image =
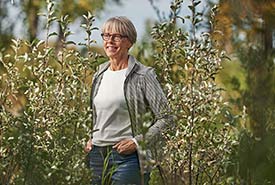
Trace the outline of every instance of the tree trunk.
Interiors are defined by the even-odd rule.
[[[39,15],[38,17],[39,9],[39,2],[34,0],[26,0],[22,2],[24,3],[23,5],[26,15],[26,19],[28,26],[28,34],[30,42],[32,42],[37,36],[38,29]]]

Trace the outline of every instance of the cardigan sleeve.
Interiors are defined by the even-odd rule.
[[[153,68],[150,68],[146,73],[144,77],[144,94],[147,102],[150,109],[153,114],[153,118],[154,118],[153,122],[148,129],[147,133],[145,134],[144,138],[141,136],[137,136],[137,140],[145,139],[145,142],[151,142],[158,138],[165,129],[172,126],[173,124],[173,118],[171,112],[171,110],[168,104],[168,101],[159,82],[157,78],[157,76]]]

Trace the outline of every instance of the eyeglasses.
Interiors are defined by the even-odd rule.
[[[127,38],[128,37],[120,34],[116,34],[102,33],[101,36],[104,41],[109,41],[107,40],[112,39],[116,42],[120,42],[123,38]]]

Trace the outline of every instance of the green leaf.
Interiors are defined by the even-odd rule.
[[[202,2],[200,1],[196,1],[198,2],[194,2],[194,6],[196,7],[197,6]]]
[[[75,45],[77,44],[73,41],[68,41],[67,40],[66,45],[71,44]]]
[[[182,22],[183,24],[185,21],[185,19],[184,18],[180,16],[176,16],[176,18],[180,19]]]
[[[45,16],[46,18],[47,14],[43,13],[39,13],[36,15],[41,16]]]
[[[49,34],[48,37],[54,36],[58,36],[59,35],[55,32],[53,32]]]
[[[191,5],[189,5],[188,8],[193,12],[195,12],[195,7]]]

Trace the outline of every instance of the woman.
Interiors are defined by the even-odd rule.
[[[153,68],[144,66],[133,57],[128,54],[129,50],[136,41],[136,30],[132,22],[125,17],[113,17],[106,21],[102,29],[102,36],[104,43],[104,49],[109,61],[99,66],[98,70],[94,75],[91,94],[91,107],[93,114],[93,130],[98,130],[93,133],[91,138],[87,143],[84,150],[89,153],[89,164],[93,171],[92,184],[147,184],[149,180],[149,174],[145,167],[145,163],[138,148],[140,143],[143,146],[150,146],[155,143],[158,137],[170,122],[169,109],[166,98],[157,79]],[[149,116],[151,119],[151,124],[146,124]]]

